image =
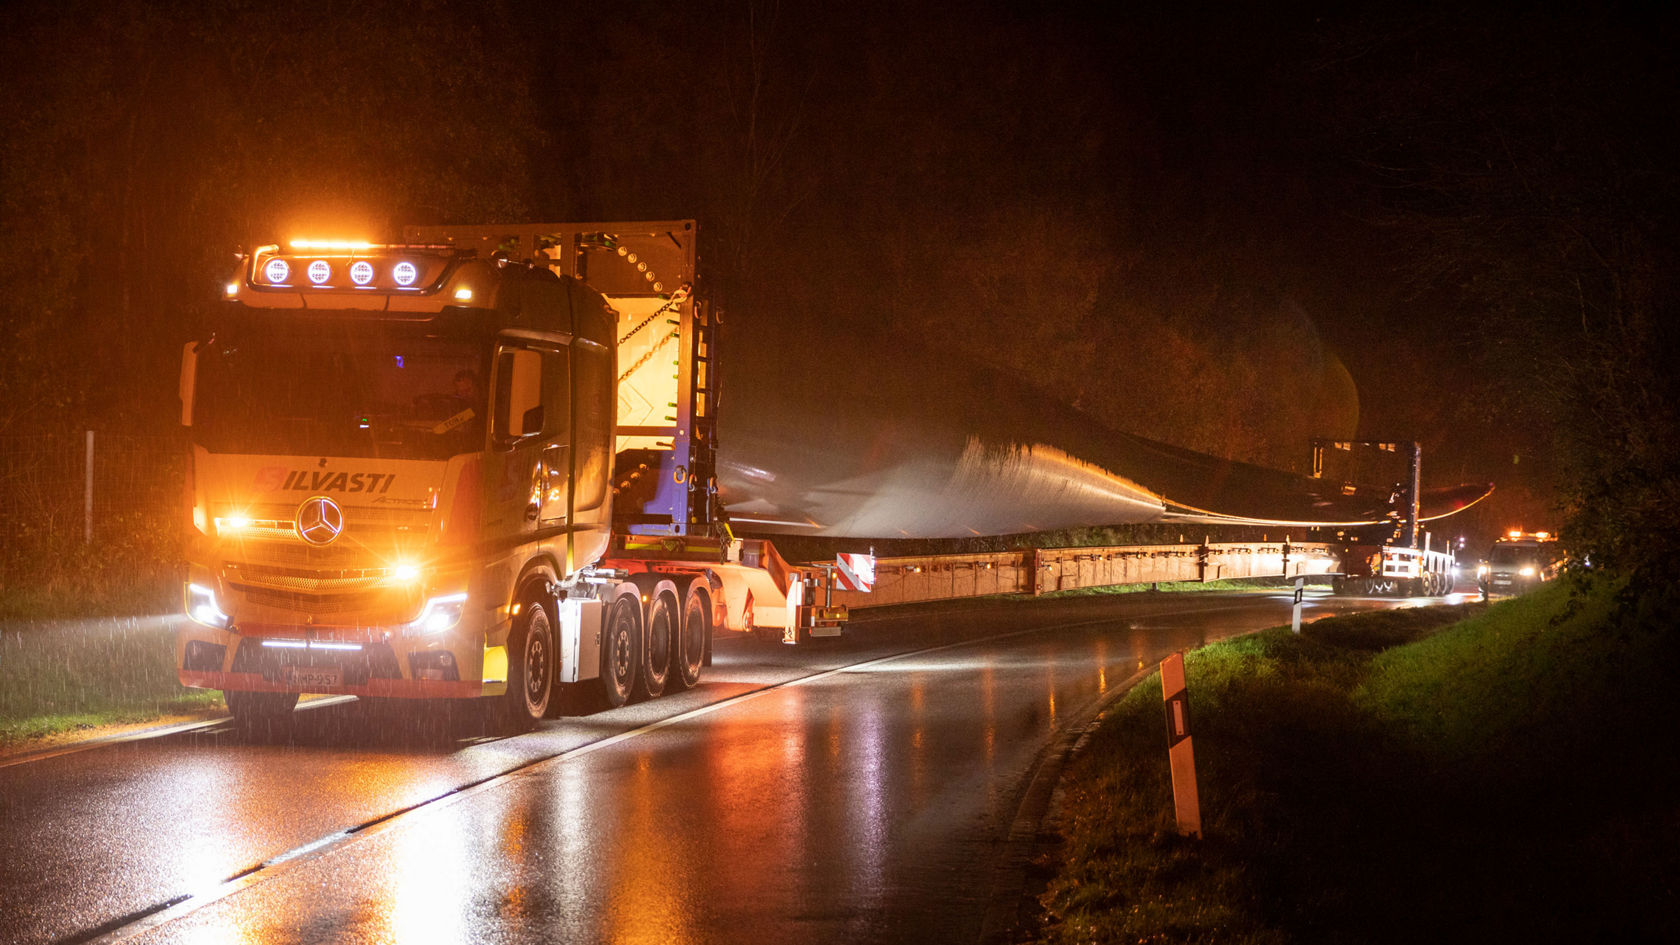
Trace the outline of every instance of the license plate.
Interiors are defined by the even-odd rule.
[[[287,684],[304,689],[323,688],[337,688],[342,686],[342,670],[332,667],[285,667],[283,678]]]

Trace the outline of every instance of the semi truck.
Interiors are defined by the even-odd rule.
[[[817,600],[832,572],[789,565],[769,542],[733,536],[716,485],[717,316],[697,280],[696,223],[677,221],[410,228],[394,243],[299,239],[243,251],[209,331],[184,347],[179,393],[190,444],[188,561],[175,662],[183,685],[221,690],[235,719],[250,723],[286,716],[304,693],[347,694],[371,699],[485,699],[515,731],[557,714],[561,686],[591,690],[608,707],[699,683],[719,631],[754,631],[792,643],[841,633],[847,610]]]

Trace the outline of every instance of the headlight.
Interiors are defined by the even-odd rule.
[[[1490,567],[1486,564],[1478,565],[1477,572],[1477,577],[1486,577],[1490,572]]]
[[[468,595],[463,593],[429,598],[416,618],[407,625],[407,631],[411,634],[433,634],[449,630],[459,622],[465,607]]]
[[[389,582],[401,585],[410,585],[417,584],[424,575],[423,569],[417,564],[407,561],[399,561],[389,567],[387,574]]]
[[[186,590],[186,598],[185,607],[187,615],[196,622],[215,629],[226,630],[231,620],[220,608],[213,589],[196,583],[188,583]]]
[[[1523,577],[1533,577],[1537,570],[1532,566],[1524,566],[1519,569],[1519,575]]]

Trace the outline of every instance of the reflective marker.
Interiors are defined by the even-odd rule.
[[[1202,832],[1185,673],[1182,653],[1174,653],[1161,662],[1161,680],[1168,732],[1170,767],[1178,832],[1182,835],[1200,837]]]

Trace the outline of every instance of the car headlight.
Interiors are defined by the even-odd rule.
[[[215,629],[226,630],[232,619],[220,608],[213,588],[195,583],[189,583],[186,588],[185,610],[189,618],[198,623]]]
[[[1486,577],[1490,572],[1490,568],[1487,564],[1478,565],[1477,572],[1477,577]]]
[[[468,596],[465,592],[443,596],[428,598],[417,617],[407,625],[406,630],[411,634],[435,634],[451,629],[459,622],[465,608]]]
[[[1519,569],[1519,575],[1523,577],[1533,577],[1537,570],[1532,566],[1524,566]]]

